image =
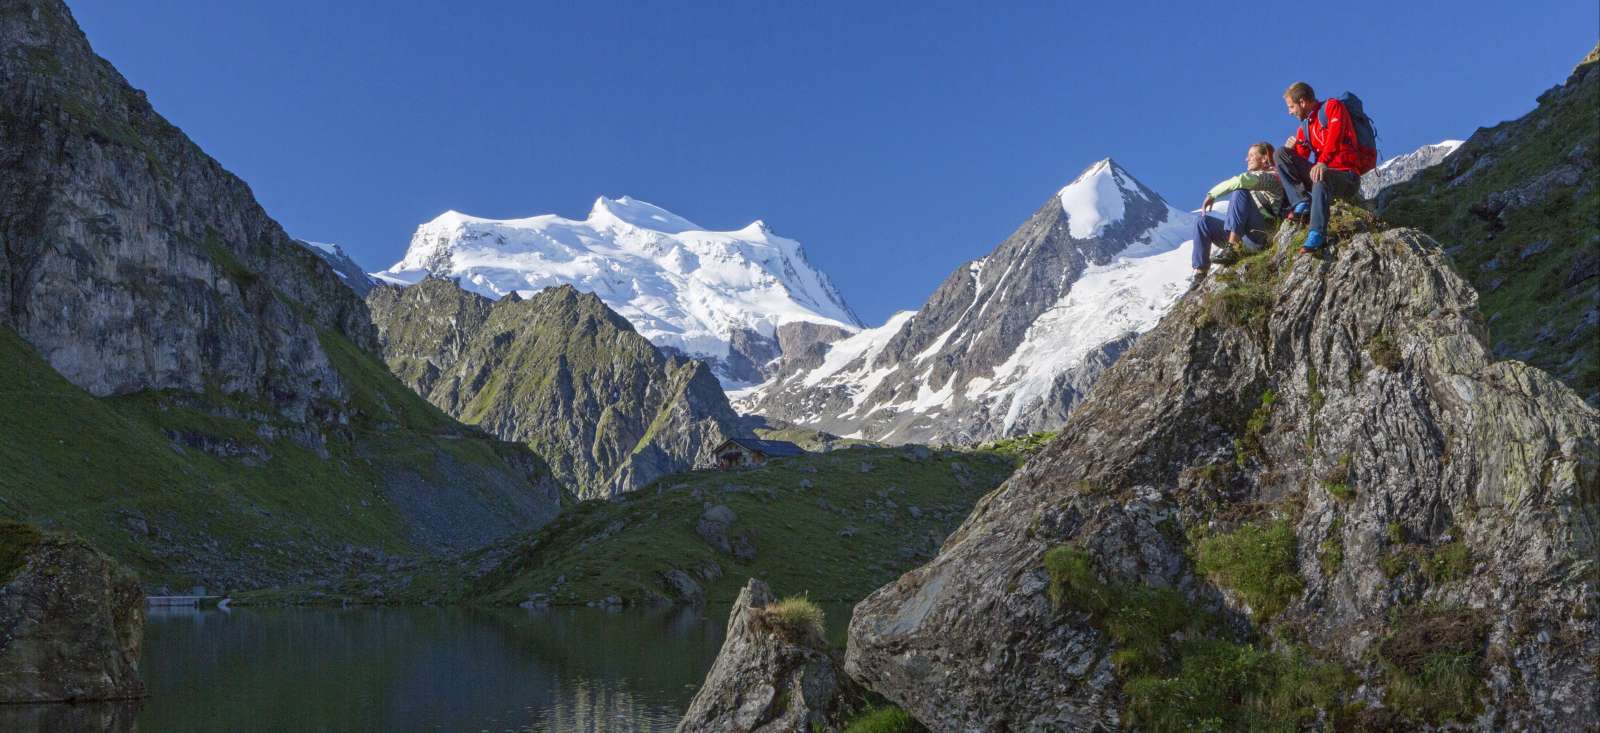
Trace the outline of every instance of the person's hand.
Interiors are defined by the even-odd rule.
[[[1314,183],[1322,181],[1327,167],[1324,163],[1318,163],[1310,169],[1310,178]]]
[[[1298,143],[1298,135],[1291,135],[1286,140],[1283,146],[1283,148],[1291,150],[1295,149]]]
[[[1202,213],[1209,213],[1215,203],[1215,199],[1208,194],[1205,198],[1201,208]]]

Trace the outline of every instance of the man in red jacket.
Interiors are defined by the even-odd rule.
[[[1365,158],[1373,156],[1375,152],[1362,150],[1357,143],[1356,130],[1348,110],[1337,98],[1318,101],[1311,86],[1303,82],[1296,82],[1285,91],[1284,98],[1289,114],[1302,122],[1302,127],[1276,152],[1274,164],[1291,208],[1290,218],[1297,219],[1309,213],[1309,228],[1302,252],[1315,251],[1326,242],[1325,230],[1332,198],[1354,198],[1359,192],[1360,174]],[[1316,159],[1315,165],[1309,160],[1314,152]]]

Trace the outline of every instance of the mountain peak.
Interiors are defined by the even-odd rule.
[[[669,234],[675,234],[687,231],[704,230],[699,225],[658,206],[625,195],[616,199],[601,196],[596,199],[586,221],[595,224],[603,224],[617,222],[634,227]]]
[[[1109,156],[1092,164],[1058,193],[1062,208],[1069,218],[1069,232],[1072,237],[1082,239],[1098,236],[1108,226],[1121,221],[1126,211],[1126,203],[1129,199],[1150,200],[1147,189]]]

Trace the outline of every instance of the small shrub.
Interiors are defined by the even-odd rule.
[[[1348,484],[1342,483],[1328,483],[1324,485],[1325,490],[1335,499],[1341,502],[1348,502],[1354,494],[1353,490]]]
[[[1399,545],[1404,543],[1404,532],[1403,527],[1399,522],[1391,521],[1386,526],[1386,538],[1391,545]]]
[[[1250,607],[1257,623],[1263,622],[1285,609],[1303,589],[1304,585],[1296,567],[1296,540],[1293,530],[1287,521],[1277,521],[1266,524],[1254,523],[1244,525],[1232,533],[1210,537],[1200,542],[1197,548],[1196,565],[1213,581],[1237,591]]]
[[[1238,467],[1243,468],[1248,457],[1264,458],[1261,437],[1271,417],[1277,398],[1274,390],[1268,389],[1263,392],[1258,405],[1247,419],[1241,435],[1234,439],[1235,463]]]
[[[1368,342],[1368,352],[1374,363],[1386,370],[1393,371],[1401,364],[1401,354],[1397,345],[1385,331],[1381,331]]]
[[[1059,609],[1066,606],[1074,607],[1096,617],[1102,616],[1112,607],[1114,600],[1111,590],[1099,580],[1093,559],[1085,552],[1069,545],[1062,545],[1052,549],[1044,555],[1044,565],[1051,581],[1047,590],[1054,606]]]
[[[848,721],[843,728],[844,733],[922,733],[927,730],[900,707],[888,706],[890,707],[872,708]]]
[[[1328,535],[1319,546],[1319,564],[1325,577],[1332,577],[1342,565],[1344,557],[1344,551],[1342,537],[1342,518],[1336,518],[1330,527]]]
[[[1472,571],[1473,563],[1470,550],[1462,538],[1458,537],[1452,541],[1437,548],[1423,559],[1422,566],[1424,573],[1435,583],[1448,582],[1466,577]]]
[[[825,612],[818,606],[805,597],[788,597],[766,607],[765,616],[767,623],[788,640],[798,642],[819,640],[825,638]]]

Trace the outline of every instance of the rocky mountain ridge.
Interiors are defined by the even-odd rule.
[[[1096,162],[1054,196],[989,255],[962,266],[944,281],[919,311],[898,314],[882,326],[850,335],[828,334],[796,360],[786,351],[776,375],[757,389],[740,393],[735,403],[743,410],[842,435],[896,443],[973,443],[1057,427],[1099,373],[1116,358],[1136,334],[1151,327],[1187,284],[1189,254],[1182,245],[1191,234],[1194,214],[1176,210],[1111,159]]]
[[[1373,170],[1363,175],[1360,182],[1360,192],[1363,199],[1372,200],[1385,188],[1411,180],[1423,170],[1441,162],[1465,142],[1460,140],[1445,140],[1438,143],[1423,146],[1411,152],[1386,160]]]
[[[657,347],[711,363],[719,378],[729,385],[760,382],[769,364],[781,351],[776,331],[787,324],[812,323],[847,331],[859,329],[859,321],[826,276],[809,263],[799,242],[778,235],[760,219],[735,231],[711,231],[662,208],[625,196],[617,199],[599,197],[584,220],[572,220],[552,214],[512,220],[484,219],[450,211],[418,227],[402,260],[374,277],[396,284],[411,284],[429,275],[455,278],[467,289],[492,299],[519,292],[524,297],[544,288],[566,284],[597,295]]]
[[[639,487],[660,476],[707,463],[710,450],[729,437],[749,436],[707,365],[697,360],[665,356],[597,296],[565,284],[523,296],[514,292],[496,301],[460,288],[454,279],[432,277],[407,287],[380,285],[367,297],[390,369],[415,391],[452,416],[507,440],[523,443],[545,459],[556,478],[581,498],[612,497]]]

